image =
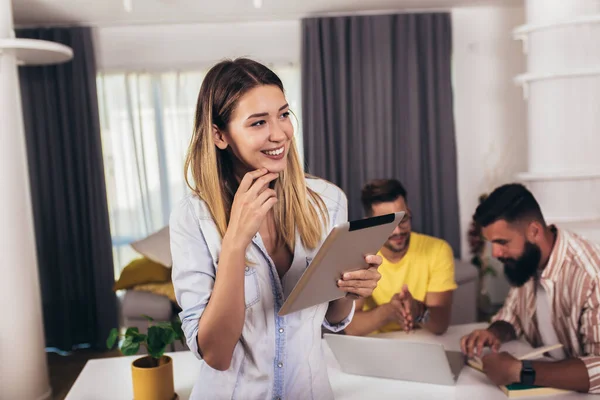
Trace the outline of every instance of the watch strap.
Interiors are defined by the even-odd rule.
[[[534,385],[535,379],[535,371],[533,367],[532,361],[528,360],[523,360],[522,363],[522,367],[520,377],[520,383],[527,385]]]

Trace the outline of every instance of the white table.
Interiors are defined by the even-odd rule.
[[[447,386],[372,378],[346,374],[340,371],[338,364],[326,345],[326,354],[328,358],[330,380],[336,399],[346,400],[371,399],[383,400],[388,399],[434,400],[441,399],[467,399],[506,400],[507,398],[501,390],[487,380],[485,375],[468,367],[464,367],[455,386]],[[100,359],[88,361],[65,400],[132,400],[131,374],[130,363],[139,356]],[[469,324],[450,327],[445,335],[435,336],[423,330],[408,334],[398,332],[383,334],[378,336],[397,339],[433,343],[442,343],[447,350],[459,350],[459,338],[477,328],[486,326],[486,324]],[[199,371],[200,362],[189,352],[175,352],[167,354],[173,358],[175,389],[182,400],[189,398],[194,382]],[[574,393],[565,395],[546,397],[555,400],[563,400],[596,398],[598,397]]]

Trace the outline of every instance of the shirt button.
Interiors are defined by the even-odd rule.
[[[246,273],[247,272],[251,269],[247,266],[245,268]]]
[[[282,368],[283,367],[283,363],[281,362],[280,362],[277,364],[278,368]]]
[[[284,328],[279,328],[279,333],[283,333],[284,332]]]

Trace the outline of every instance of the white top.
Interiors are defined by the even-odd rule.
[[[207,363],[201,362],[191,399],[329,399],[334,397],[329,383],[321,336],[321,325],[333,331],[338,331],[346,327],[353,315],[354,307],[346,319],[336,326],[331,326],[325,319],[328,302],[280,317],[277,313],[319,248],[308,250],[304,248],[297,234],[292,264],[288,272],[280,280],[276,269],[264,246],[258,233],[248,248],[246,257],[254,263],[245,267],[245,288],[246,314],[241,338],[235,347],[230,368],[223,372],[212,369]],[[173,264],[172,278],[178,303],[182,309],[180,315],[189,348],[200,360],[197,344],[198,325],[211,294],[214,285],[221,245],[220,236],[205,203],[194,195],[188,195],[175,207],[170,220],[170,235]],[[320,179],[306,179],[307,186],[320,195],[329,211],[329,225],[324,227],[322,241],[336,223],[347,222],[347,198],[337,186]]]
[[[555,330],[552,324],[552,313],[550,304],[550,300],[546,291],[538,278],[536,286],[536,314],[538,325],[538,330],[540,334],[543,345],[546,346],[552,345],[560,343]],[[555,360],[561,360],[565,358],[564,348],[559,348],[548,352]]]

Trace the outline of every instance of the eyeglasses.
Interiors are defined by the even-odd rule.
[[[410,224],[410,223],[412,219],[412,215],[408,213],[406,213],[402,219],[399,224],[399,226],[403,226],[405,227]]]

